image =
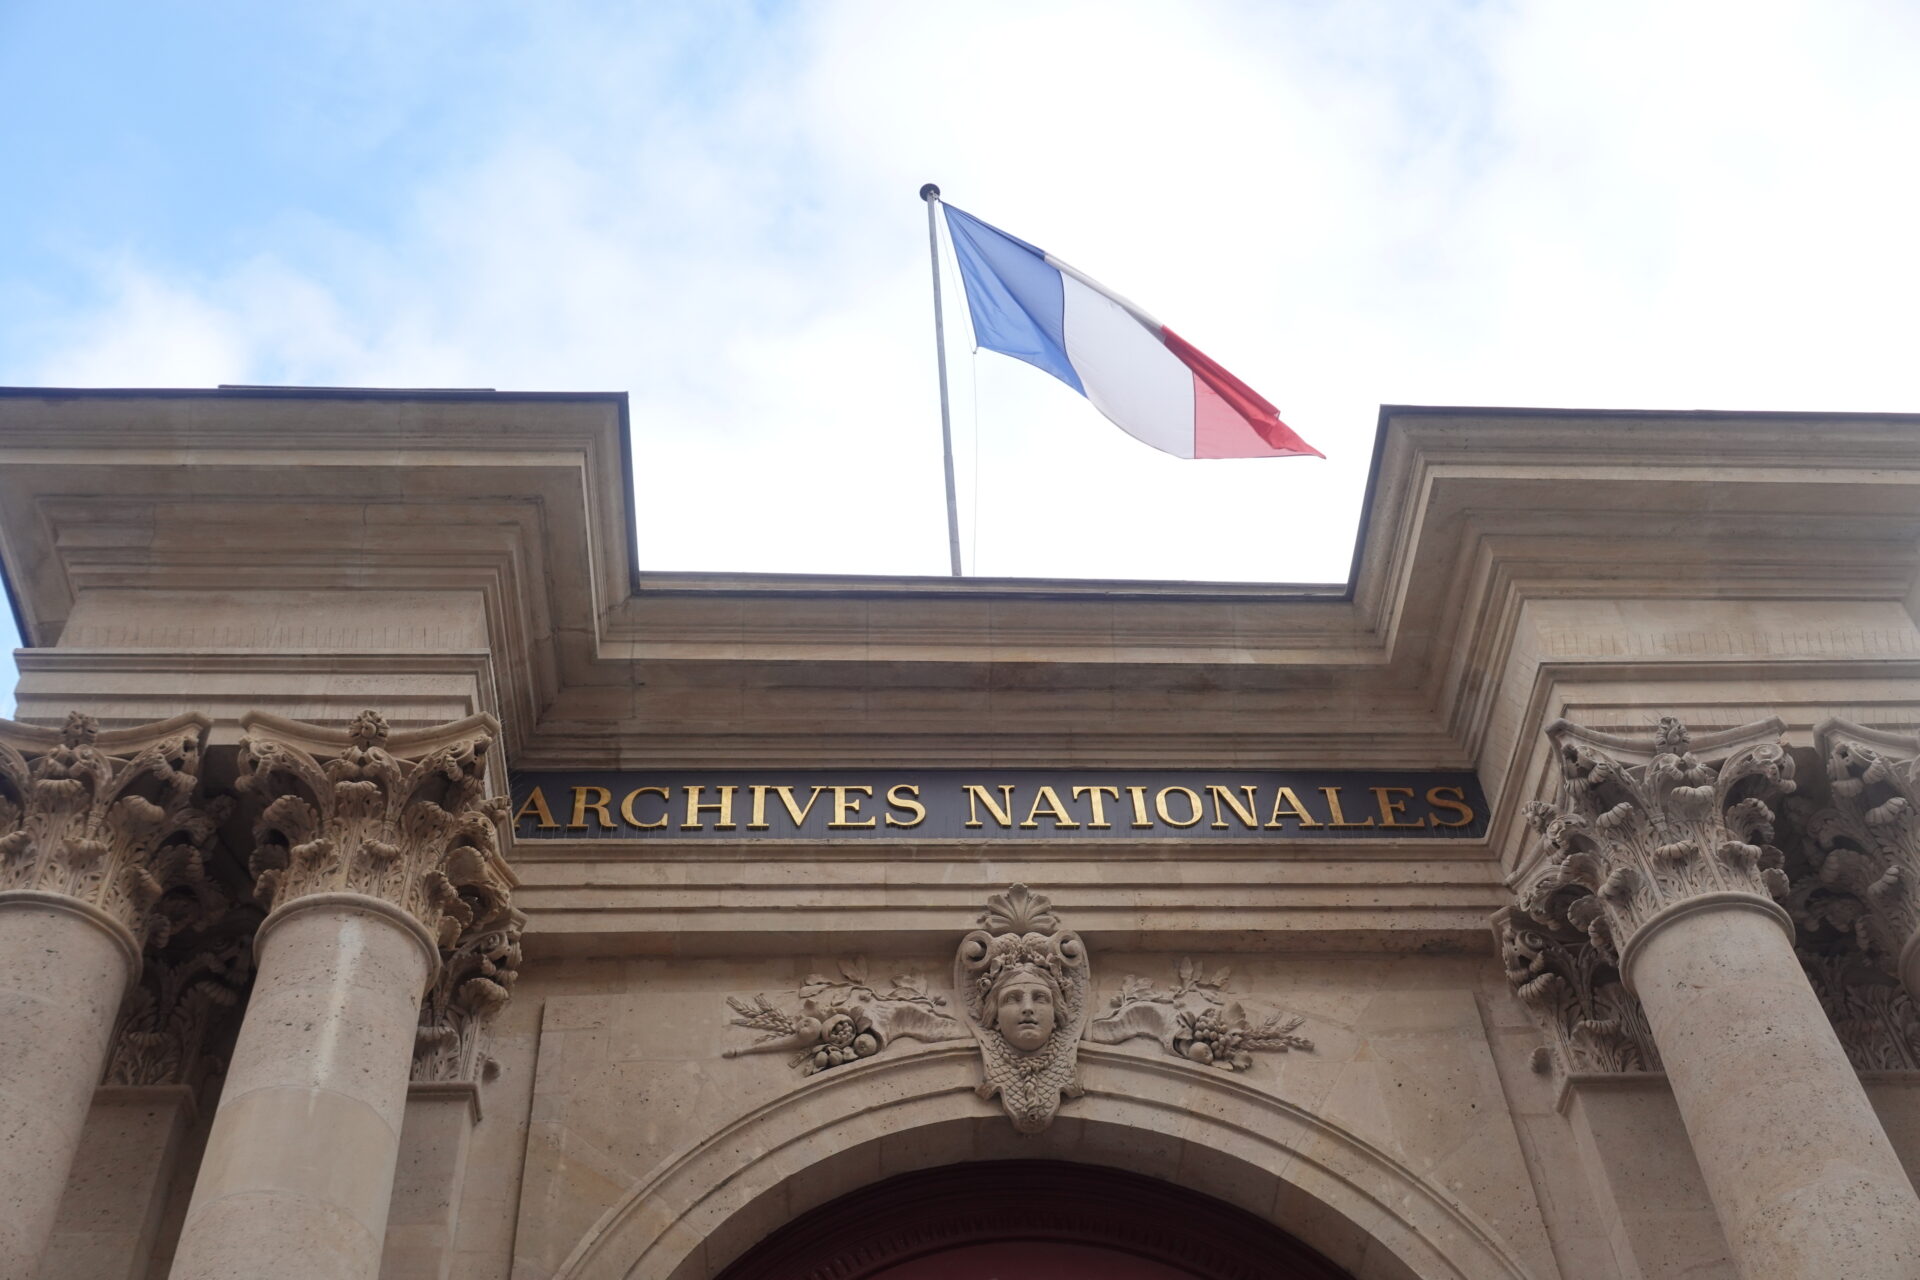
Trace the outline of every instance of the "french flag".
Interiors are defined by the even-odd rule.
[[[1325,457],[1282,422],[1277,409],[1243,382],[1144,311],[1053,256],[942,201],[964,285],[978,346],[1023,360],[1051,374],[1088,398],[1105,416],[1143,443],[1182,458]]]

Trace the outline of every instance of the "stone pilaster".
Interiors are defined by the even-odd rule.
[[[33,1275],[47,1241],[94,1091],[106,1065],[115,1018],[149,941],[161,946],[175,930],[219,908],[223,900],[204,874],[207,854],[225,807],[202,796],[199,774],[208,721],[195,715],[103,734],[92,718],[74,713],[59,731],[0,720],[0,1149],[0,1275]]]
[[[1528,816],[1539,838],[1535,867],[1508,922],[1510,935],[1531,932],[1563,941],[1584,934],[1599,958],[1616,966],[1624,988],[1637,996],[1737,1265],[1749,1280],[1835,1274],[1891,1280],[1920,1272],[1920,1204],[1794,951],[1784,854],[1773,844],[1777,806],[1794,788],[1793,761],[1777,739],[1783,725],[1772,720],[1693,739],[1676,720],[1666,719],[1648,743],[1557,722],[1547,730],[1561,765],[1558,805],[1533,805]],[[1509,974],[1525,974],[1532,963],[1507,946]]]
[[[486,796],[486,759],[498,727],[483,715],[426,730],[394,735],[378,715],[367,711],[344,732],[263,715],[243,716],[239,787],[258,806],[251,866],[267,917],[256,935],[257,974],[176,1255],[174,1280],[266,1275],[296,1280],[373,1280],[378,1272],[423,995],[439,968],[441,948],[454,947],[486,910],[502,905],[511,882],[498,846],[505,801]]]

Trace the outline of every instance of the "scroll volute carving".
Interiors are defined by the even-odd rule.
[[[194,714],[122,730],[102,731],[93,717],[74,711],[58,731],[0,719],[0,890],[30,890],[65,895],[97,908],[129,930],[137,947],[163,946],[176,931],[223,911],[226,903],[206,874],[206,864],[232,801],[204,796],[199,775],[210,720]]]
[[[1527,822],[1538,835],[1541,870],[1519,897],[1522,913],[1574,935],[1585,934],[1613,963],[1643,923],[1674,904],[1707,894],[1738,893],[1774,900],[1788,895],[1783,854],[1773,845],[1777,806],[1794,788],[1792,758],[1778,739],[1785,724],[1772,719],[1694,739],[1677,719],[1663,717],[1650,743],[1558,721],[1547,730],[1561,768],[1558,804],[1530,803]]]
[[[393,734],[382,716],[369,710],[356,717],[345,731],[253,713],[243,717],[237,787],[260,808],[252,829],[256,846],[249,865],[259,902],[270,911],[305,895],[336,892],[360,893],[381,899],[416,917],[446,950],[455,947],[479,918],[483,903],[507,894],[514,881],[501,853],[500,832],[508,811],[505,797],[485,794],[486,763],[499,726],[490,716],[478,715],[426,730]]]

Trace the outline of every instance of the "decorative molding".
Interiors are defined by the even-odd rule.
[[[1006,893],[992,895],[977,921],[982,926],[962,938],[955,960],[955,986],[982,1054],[985,1080],[977,1087],[982,1099],[998,1096],[1018,1132],[1035,1133],[1049,1127],[1063,1097],[1078,1097],[1082,1091],[1077,1072],[1077,1051],[1089,1015],[1090,971],[1086,950],[1079,936],[1061,926],[1048,898],[1016,883]]]
[[[1253,1066],[1252,1052],[1265,1051],[1313,1050],[1312,1041],[1293,1033],[1305,1022],[1303,1016],[1274,1013],[1256,1025],[1250,1020],[1240,1000],[1229,1001],[1223,992],[1232,974],[1229,966],[1210,973],[1187,957],[1177,967],[1175,986],[1163,991],[1146,979],[1127,974],[1111,1003],[1111,1012],[1090,1022],[1085,1038],[1096,1043],[1114,1044],[1142,1036],[1158,1041],[1164,1050],[1187,1060],[1225,1070],[1242,1071]]]
[[[1789,896],[1784,854],[1773,845],[1777,803],[1794,790],[1794,763],[1779,740],[1782,721],[1761,721],[1694,740],[1677,718],[1663,717],[1650,744],[1556,720],[1546,731],[1562,767],[1557,804],[1531,801],[1524,811],[1541,847],[1534,881],[1519,894],[1515,909],[1550,936],[1583,936],[1631,983],[1631,954],[1645,926],[1672,919],[1691,901],[1742,899],[1786,919],[1776,901]]]
[[[203,795],[200,772],[210,721],[199,715],[186,715],[122,730],[102,732],[95,718],[75,711],[57,731],[0,719],[0,890],[58,894],[85,904],[125,929],[137,953],[149,945],[162,948],[179,931],[199,926],[224,911],[228,903],[205,873],[217,830],[231,809],[230,799]]]
[[[378,712],[365,711],[344,732],[255,712],[243,717],[237,787],[261,807],[252,828],[255,846],[249,865],[259,902],[271,913],[309,896],[346,893],[374,897],[418,921],[443,950],[457,947],[491,902],[504,902],[514,881],[501,853],[500,834],[508,810],[504,797],[485,795],[487,755],[499,728],[490,716],[478,715],[422,731],[394,735]]]
[[[791,1052],[790,1065],[808,1076],[875,1055],[896,1039],[911,1039],[930,1043],[965,1038],[969,1032],[946,1009],[946,997],[929,995],[925,980],[913,974],[896,974],[884,995],[870,983],[864,956],[840,961],[841,980],[811,973],[797,990],[798,1011],[779,1008],[760,993],[749,1002],[730,995],[726,1002],[735,1014],[728,1023],[763,1033],[752,1045],[725,1050],[725,1058],[772,1052]]]

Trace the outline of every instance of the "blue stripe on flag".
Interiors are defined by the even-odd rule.
[[[1058,270],[1045,262],[1042,251],[949,205],[943,205],[967,296],[976,340],[981,347],[1020,359],[1056,376],[1084,396],[1085,390],[1064,349],[1062,276]]]

